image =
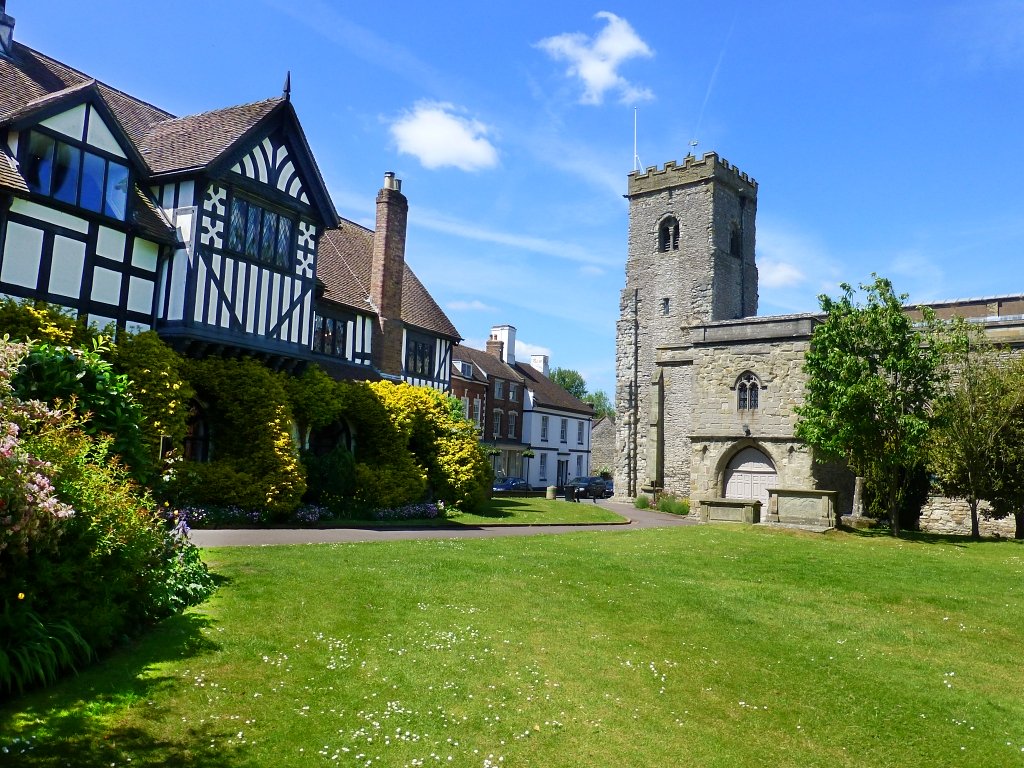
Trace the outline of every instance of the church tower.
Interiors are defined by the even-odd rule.
[[[756,182],[711,152],[698,159],[688,155],[682,165],[672,162],[628,175],[629,225],[625,288],[621,295],[616,348],[616,492],[631,497],[652,486],[684,496],[689,496],[690,450],[693,398],[693,373],[690,332],[693,325],[756,315],[758,294],[755,246]],[[666,423],[676,438],[665,444]]]

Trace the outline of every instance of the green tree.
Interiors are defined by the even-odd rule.
[[[560,386],[576,398],[582,400],[587,396],[587,388],[586,383],[582,375],[573,369],[553,368],[550,377],[552,381]]]
[[[815,328],[803,368],[808,375],[804,404],[796,409],[799,418],[795,432],[825,458],[843,460],[866,482],[889,516],[894,536],[900,533],[899,511],[907,477],[923,462],[931,420],[929,408],[938,390],[942,351],[936,342],[934,314],[921,307],[924,322],[919,327],[902,308],[907,296],[896,296],[889,280],[873,275],[874,283],[860,286],[866,297],[860,304],[851,285],[843,284],[841,298],[818,297],[827,318]]]
[[[611,417],[615,417],[615,408],[608,396],[604,391],[599,390],[588,394],[581,398],[583,401],[592,405],[594,409],[594,418]]]
[[[952,373],[934,407],[934,425],[929,443],[929,465],[938,486],[946,495],[965,499],[970,507],[972,538],[980,537],[979,502],[1001,496],[1000,490],[1016,484],[1001,481],[1002,461],[1015,437],[1015,424],[1024,404],[1024,395],[1017,380],[1011,379],[1005,367],[1000,365],[997,351],[987,341],[981,328],[959,319],[952,324],[946,351],[946,365]]]

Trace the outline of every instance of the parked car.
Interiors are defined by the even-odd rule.
[[[604,497],[606,492],[606,483],[601,477],[579,477],[575,478],[566,484],[567,497],[571,495],[576,499],[583,498],[589,498],[593,500]]]
[[[611,498],[614,494],[614,483],[612,479],[606,479],[605,482],[605,498]]]
[[[495,480],[492,486],[492,491],[529,491],[531,489],[528,483],[525,479],[518,477],[507,477],[499,480]]]

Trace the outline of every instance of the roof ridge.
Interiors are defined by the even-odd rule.
[[[245,103],[212,109],[201,112],[185,115],[175,117],[173,116],[166,120],[159,121],[151,125],[149,131],[159,126],[164,126],[173,123],[201,117],[218,113],[267,103],[275,101],[281,102],[286,101],[283,97],[271,97],[263,99]]]
[[[149,102],[132,95],[73,67],[46,54],[20,42],[16,41],[15,45],[28,51],[39,57],[55,64],[87,80],[90,80],[132,101],[136,102],[173,118],[173,114]]]

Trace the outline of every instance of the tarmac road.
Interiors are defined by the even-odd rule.
[[[616,524],[541,525],[432,528],[419,528],[371,527],[316,529],[242,529],[192,530],[189,535],[192,542],[201,547],[244,546],[409,540],[414,539],[440,539],[479,538],[567,533],[592,530],[605,531],[678,526],[696,524],[695,520],[652,510],[639,510],[631,504],[602,499],[598,504],[628,518],[628,523]]]

